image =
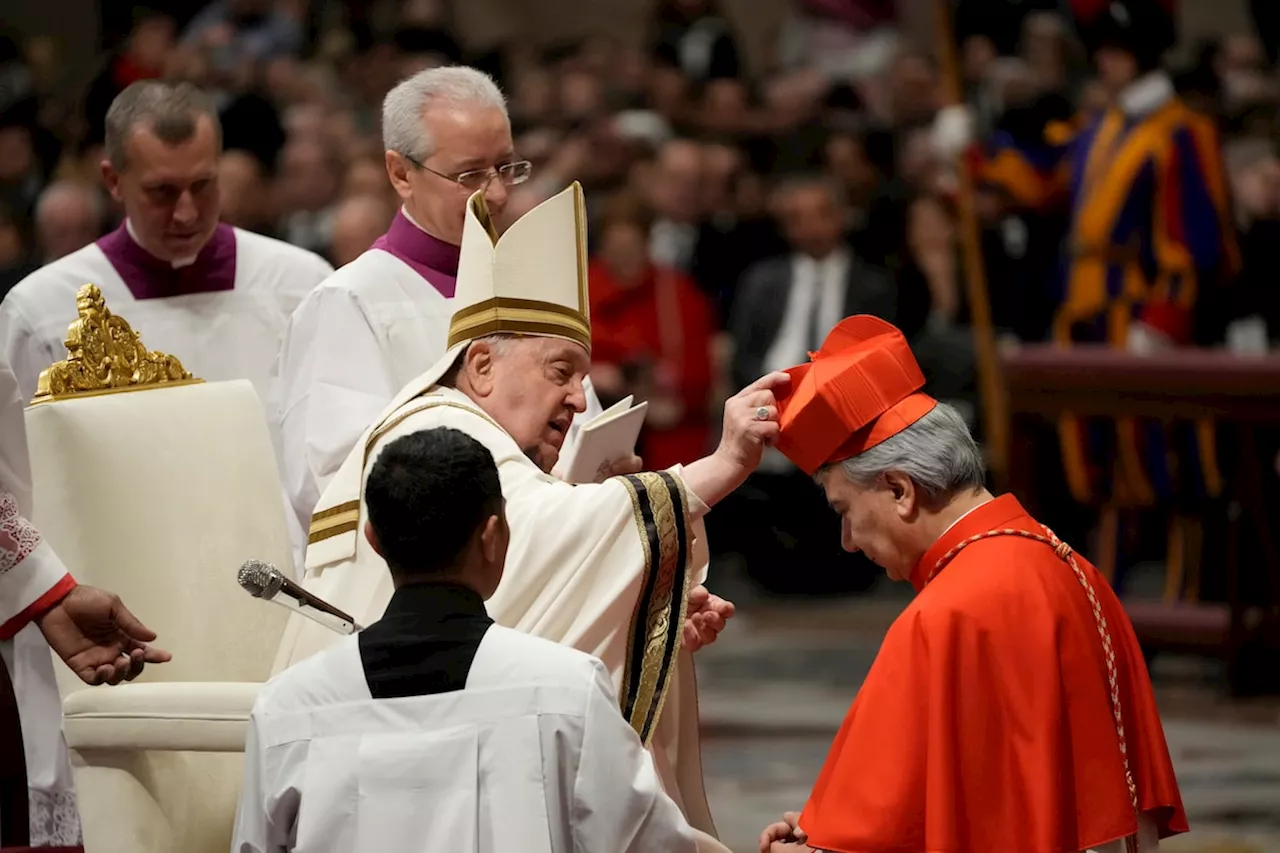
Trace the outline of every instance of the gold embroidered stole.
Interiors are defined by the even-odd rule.
[[[630,493],[645,561],[640,594],[631,622],[625,654],[620,701],[623,714],[647,748],[650,744],[664,703],[673,680],[686,615],[688,594],[692,576],[693,538],[688,499],[681,481],[668,472],[646,472],[620,478]]]

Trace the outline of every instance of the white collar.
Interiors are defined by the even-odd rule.
[[[125,222],[126,230],[131,239],[141,248],[145,249],[132,225],[130,220],[126,217]],[[172,268],[177,269],[184,267],[189,266],[195,262],[199,254],[188,259],[181,259],[170,261]]]
[[[1165,72],[1157,70],[1141,76],[1122,91],[1117,100],[1119,108],[1128,116],[1135,118],[1141,118],[1151,114],[1174,98],[1176,93],[1171,79]]]
[[[834,250],[824,257],[820,259],[798,251],[795,256],[802,262],[807,263],[812,263],[819,266],[840,265],[847,263],[849,256],[848,251],[842,246],[837,246]]]
[[[402,205],[401,212],[408,221],[417,228],[425,233],[427,233],[431,236],[423,226],[417,222],[408,210],[406,205]]]
[[[988,499],[973,507],[954,520],[943,532],[939,538],[940,540],[944,536],[955,526],[966,517],[992,500],[994,498],[988,498]]]

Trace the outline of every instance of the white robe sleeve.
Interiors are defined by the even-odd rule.
[[[35,328],[24,309],[24,293],[14,289],[0,303],[0,348],[4,348],[0,356],[16,378],[17,384],[17,396],[21,406],[25,406],[35,394],[40,373],[51,366],[55,361],[66,358],[66,350],[59,344],[57,355],[50,351],[35,332]],[[6,403],[10,391],[6,388]]]
[[[5,360],[0,359],[0,639],[9,639],[76,584],[50,546],[41,540],[39,533],[23,515],[30,510],[31,478],[22,401],[15,375]]]
[[[596,662],[593,688],[588,699],[581,756],[574,790],[571,820],[575,853],[590,853],[594,851],[692,853],[697,850],[693,832],[673,800],[664,792],[649,755],[643,748],[635,732],[620,715],[610,679],[603,666]]]
[[[294,741],[268,749],[264,745],[257,713],[251,715],[246,739],[243,784],[233,834],[231,853],[284,853],[293,849],[308,745],[304,740]]]
[[[303,552],[313,511],[324,489],[371,422],[375,420],[398,391],[374,329],[351,291],[342,288],[322,287],[312,292],[293,314],[284,337],[278,364],[277,414],[282,479],[295,520],[295,546]]]

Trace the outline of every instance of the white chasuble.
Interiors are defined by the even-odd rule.
[[[40,372],[68,356],[64,343],[69,325],[77,319],[76,291],[86,283],[98,285],[111,312],[126,319],[148,348],[176,355],[188,371],[207,381],[248,379],[266,404],[273,367],[288,318],[305,295],[333,271],[320,256],[267,237],[221,225],[192,264],[175,267],[155,259],[133,241],[124,225],[99,241],[41,268],[16,285],[0,304],[0,345],[18,380],[23,400],[29,401],[34,394]]]
[[[705,580],[707,558],[701,520],[708,507],[682,484],[679,467],[663,472],[612,478],[600,484],[571,485],[539,470],[511,437],[461,392],[435,385],[429,376],[426,394],[410,386],[362,439],[330,484],[313,519],[303,585],[365,625],[381,616],[393,591],[388,569],[364,539],[363,481],[380,448],[402,435],[441,426],[460,429],[487,446],[497,464],[511,530],[506,572],[496,593],[486,605],[496,623],[568,645],[601,659],[610,672],[624,716],[650,749],[663,786],[695,828],[714,834],[702,784],[693,661],[680,645],[688,589]],[[337,635],[308,620],[294,618],[286,630],[277,666],[299,661],[338,640]]]
[[[233,853],[342,853],[372,851],[438,853],[695,853],[693,832],[663,791],[638,738],[619,715],[612,685],[601,663],[571,649],[494,625],[484,632],[471,661],[456,665],[464,682],[417,695],[404,691],[376,699],[359,636],[350,636],[273,679],[260,694],[252,714],[246,748],[245,779],[232,848]],[[396,643],[399,652],[418,651],[422,646]]]

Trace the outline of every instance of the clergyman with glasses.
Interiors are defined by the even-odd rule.
[[[325,487],[366,428],[405,385],[432,365],[445,351],[467,199],[482,189],[489,209],[499,219],[511,187],[530,178],[531,164],[516,155],[504,95],[489,76],[473,68],[455,66],[427,69],[402,81],[388,93],[383,104],[382,124],[387,175],[403,202],[385,235],[309,294],[294,314],[283,340],[272,407],[279,441],[281,473],[290,509],[297,565],[302,566],[312,512]],[[591,393],[587,417],[599,410]]]

